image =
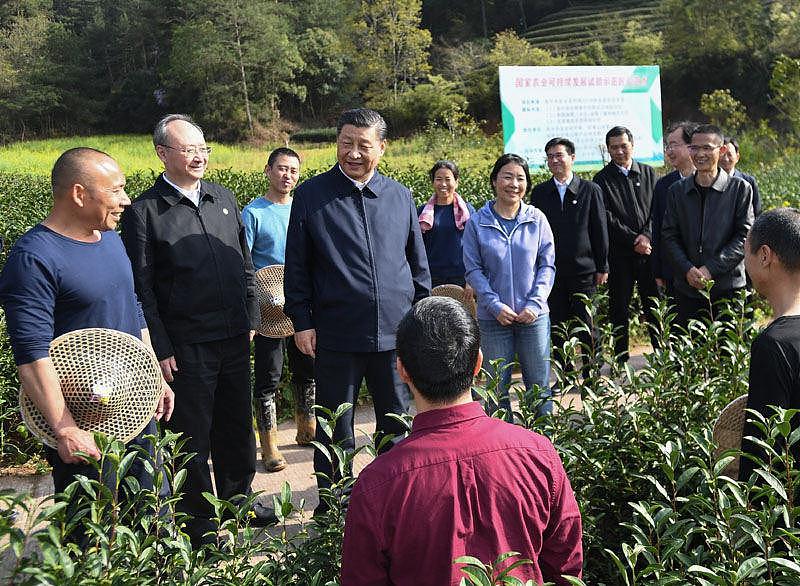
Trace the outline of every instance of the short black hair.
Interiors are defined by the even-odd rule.
[[[615,126],[610,129],[606,134],[605,139],[605,143],[608,148],[610,142],[610,138],[618,136],[627,135],[629,141],[633,143],[633,136],[631,131],[627,127],[621,126]]]
[[[691,134],[698,125],[697,123],[685,120],[683,121],[675,122],[667,126],[665,138],[677,130],[681,130],[681,136],[684,143],[688,145],[691,141]]]
[[[383,117],[375,110],[364,108],[358,108],[345,111],[341,114],[337,123],[337,128],[336,133],[338,137],[342,129],[345,125],[351,125],[360,128],[366,128],[375,127],[379,136],[380,140],[386,139],[388,131],[387,125]]]
[[[286,156],[296,158],[300,163],[300,157],[297,152],[290,148],[286,147],[280,147],[273,150],[270,154],[267,161],[267,166],[272,167],[276,159],[281,156]]]
[[[722,144],[724,144],[724,134],[718,126],[710,124],[700,124],[694,128],[691,134],[692,137],[697,134],[704,134],[713,135],[717,136]]]
[[[740,149],[738,141],[735,137],[731,136],[725,136],[723,142],[723,144],[727,145],[729,144],[733,145],[736,152],[736,153],[740,153]]]
[[[455,179],[458,180],[459,178],[459,170],[457,166],[454,162],[447,160],[438,160],[432,167],[429,172],[429,176],[432,183],[433,182],[436,172],[441,169],[447,169],[451,171]]]
[[[548,150],[556,146],[560,145],[564,146],[567,152],[571,155],[575,154],[575,147],[574,143],[570,140],[566,138],[560,137],[556,137],[549,140],[546,144],[544,148],[545,153],[547,154]]]
[[[426,400],[432,403],[441,404],[454,400],[470,388],[480,349],[480,336],[477,322],[462,304],[452,298],[433,296],[419,301],[403,318],[398,327],[396,339],[396,352],[415,387]]]
[[[749,233],[748,240],[751,254],[755,254],[762,245],[766,245],[777,255],[784,267],[792,273],[800,271],[800,211],[796,208],[776,208],[760,214],[755,220]]]
[[[506,153],[499,157],[495,163],[490,175],[490,184],[494,190],[494,184],[501,169],[504,166],[511,163],[520,165],[523,169],[526,179],[526,194],[532,189],[528,164],[526,159],[518,155],[510,153]]]
[[[77,183],[85,182],[86,164],[89,160],[96,160],[105,158],[112,159],[107,153],[90,147],[76,147],[68,150],[61,154],[56,161],[51,172],[51,184],[54,194],[58,191],[70,188]]]

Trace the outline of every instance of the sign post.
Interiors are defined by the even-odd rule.
[[[533,170],[545,165],[544,146],[549,139],[559,136],[572,140],[576,147],[575,171],[600,169],[608,159],[605,149],[605,133],[614,126],[624,126],[630,129],[634,137],[634,156],[639,161],[656,166],[664,165],[660,73],[658,66],[500,66],[499,71],[500,94],[505,152],[513,152],[526,158]]]

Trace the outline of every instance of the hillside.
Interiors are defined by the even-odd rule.
[[[608,53],[613,53],[619,45],[626,22],[634,19],[640,22],[646,31],[661,31],[666,20],[660,9],[661,0],[616,0],[612,2],[592,0],[573,0],[568,7],[553,13],[543,18],[536,24],[530,27],[524,35],[535,46],[557,53],[571,55],[581,52],[587,45],[596,40],[600,40]]]

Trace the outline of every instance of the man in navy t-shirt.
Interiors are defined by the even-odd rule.
[[[92,434],[78,427],[65,402],[49,352],[49,344],[55,337],[74,330],[93,327],[114,329],[139,337],[149,345],[149,336],[141,309],[134,292],[131,266],[119,236],[114,230],[123,210],[130,202],[125,190],[125,179],[116,162],[104,152],[82,147],[68,150],[59,157],[52,170],[53,207],[49,215],[17,241],[0,276],[0,301],[5,311],[7,327],[20,379],[27,394],[48,422],[58,441],[58,450],[46,449],[48,460],[52,466],[56,493],[62,492],[78,474],[97,478],[96,469],[75,453],[80,451],[93,458],[101,457]],[[174,395],[166,383],[155,417],[169,419],[172,412]],[[140,460],[130,470],[142,487],[152,487],[152,479]],[[143,436],[157,432],[153,421],[131,442],[146,446]]]

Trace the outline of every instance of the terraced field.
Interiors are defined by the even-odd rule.
[[[661,0],[617,0],[610,2],[588,0],[571,2],[569,7],[546,16],[528,30],[524,36],[535,46],[557,53],[570,55],[578,53],[595,40],[601,41],[608,52],[613,53],[619,45],[626,23],[631,20],[639,21],[646,31],[662,31],[666,19],[660,8]]]

